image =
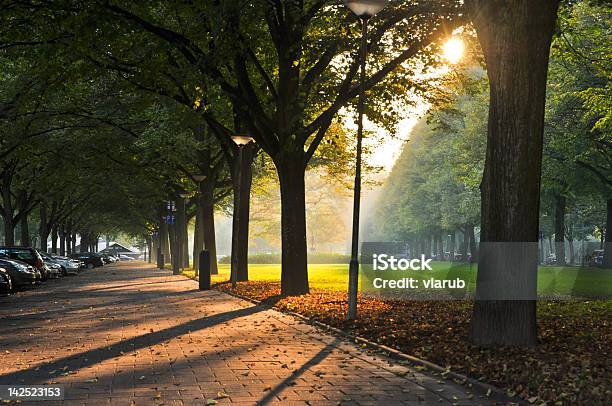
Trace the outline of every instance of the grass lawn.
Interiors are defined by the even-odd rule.
[[[568,295],[589,298],[612,298],[612,270],[605,270],[597,268],[562,267],[544,266],[539,268],[538,275],[538,290],[541,295]],[[319,290],[346,291],[348,284],[348,264],[310,264],[309,269],[309,282],[311,288]],[[442,262],[431,262],[433,271],[427,273],[427,277],[433,277],[437,279],[454,278],[458,277],[467,280],[469,291],[473,290],[476,276],[477,265],[473,264]],[[270,282],[276,282],[280,281],[281,269],[280,264],[250,264],[249,269],[249,277],[251,281]],[[230,264],[219,264],[219,274],[212,276],[212,283],[228,281],[230,277]],[[186,275],[194,276],[193,271],[184,271]]]

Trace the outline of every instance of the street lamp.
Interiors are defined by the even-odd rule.
[[[232,141],[238,145],[240,147],[241,147],[248,144],[253,141],[253,137],[243,134],[238,134],[231,136]]]
[[[344,0],[345,5],[355,14],[360,18],[367,19],[373,16],[383,9],[386,5],[389,0]]]
[[[369,19],[384,8],[389,0],[344,0],[344,4],[356,15],[361,19],[362,25],[362,32],[360,52],[360,67],[359,88],[358,111],[357,151],[356,160],[356,169],[354,189],[354,200],[351,249],[351,258],[349,268],[348,316],[349,321],[357,318],[357,295],[358,283],[359,261],[358,257],[360,204],[361,184],[361,162],[363,130],[363,120],[365,96],[364,87],[367,52],[368,25]]]
[[[236,191],[237,195],[238,195],[235,201],[238,202],[238,206],[240,202],[242,197],[240,192],[242,184],[243,160],[243,148],[254,140],[251,136],[243,134],[237,134],[232,136],[231,137],[232,141],[238,146],[238,163],[237,167],[238,173],[237,172],[238,178],[238,187]],[[231,280],[232,290],[236,287],[237,283],[238,273],[238,269],[235,263],[233,263],[231,268],[232,270],[231,276]],[[239,210],[239,207],[233,207],[233,211]],[[240,221],[240,216],[236,216],[239,224]],[[236,230],[240,229],[236,226]]]

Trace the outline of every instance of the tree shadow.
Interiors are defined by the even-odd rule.
[[[274,401],[276,396],[283,390],[287,388],[291,382],[295,381],[298,377],[302,375],[311,368],[319,364],[327,357],[340,341],[338,338],[334,338],[334,340],[329,343],[310,359],[299,368],[291,373],[292,374],[265,394],[266,395],[259,400],[257,404],[266,404]]]
[[[164,329],[117,342],[108,346],[101,347],[51,361],[42,365],[6,374],[0,376],[0,384],[14,384],[18,382],[26,382],[30,384],[39,383],[49,380],[49,371],[58,370],[68,367],[72,372],[121,355],[126,352],[142,349],[163,342],[181,335],[211,327],[234,319],[251,315],[268,309],[267,305],[256,305],[249,307],[235,310],[193,320]]]

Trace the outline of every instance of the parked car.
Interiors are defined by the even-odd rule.
[[[105,259],[107,259],[110,263],[114,263],[119,261],[119,258],[116,256],[112,254],[103,254],[105,255]]]
[[[95,267],[100,267],[104,265],[103,258],[98,255],[94,253],[77,253],[72,255],[71,253],[70,258],[75,259],[82,261],[87,269],[91,269]]]
[[[58,265],[60,268],[63,276],[70,274],[77,274],[79,270],[80,262],[66,257],[53,254],[41,253],[41,256],[46,263],[50,263]]]
[[[602,249],[596,249],[598,250],[594,250],[592,258],[593,265],[596,266],[602,266],[603,264],[604,254],[604,250]]]
[[[0,247],[0,256],[4,256],[9,258],[9,259],[21,261],[32,266],[41,273],[42,280],[46,280],[51,276],[46,268],[43,260],[39,253],[35,248],[29,247]]]
[[[109,264],[115,262],[114,257],[111,256],[111,255],[104,253],[95,253],[101,257],[105,264]]]
[[[59,278],[63,276],[62,270],[60,265],[53,263],[49,262],[45,262],[43,266],[45,267],[48,273],[49,277],[54,279]]]
[[[12,292],[12,281],[10,276],[7,271],[3,268],[0,267],[0,294],[8,294]]]
[[[120,255],[119,258],[121,261],[133,261],[134,259],[132,257],[125,255]]]
[[[32,266],[24,262],[9,259],[4,256],[0,256],[0,267],[4,269],[7,272],[11,279],[12,288],[22,287],[26,287],[34,285],[42,279],[41,273]]]

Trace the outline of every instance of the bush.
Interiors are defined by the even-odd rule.
[[[350,255],[334,253],[308,253],[308,262],[311,264],[339,264],[344,263],[348,264],[350,260]],[[281,264],[281,253],[271,253],[269,254],[250,254],[248,260],[249,264]],[[231,264],[231,256],[223,256],[218,262],[221,264]]]

